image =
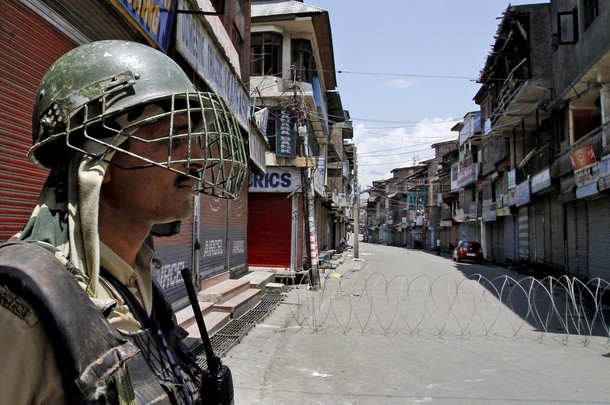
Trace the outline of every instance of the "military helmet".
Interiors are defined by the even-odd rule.
[[[246,174],[247,160],[243,138],[237,122],[224,99],[216,94],[197,91],[182,69],[168,56],[148,46],[130,41],[107,40],[89,43],[75,48],[58,59],[45,74],[40,84],[35,98],[33,118],[33,145],[28,154],[29,160],[44,167],[53,168],[69,157],[74,150],[112,163],[112,153],[118,152],[130,153],[120,146],[124,140],[130,139],[140,126],[174,114],[188,114],[190,123],[187,136],[190,144],[203,149],[205,157],[197,162],[199,168],[196,175],[190,170],[177,170],[177,162],[195,163],[189,155],[180,161],[155,162],[142,158],[142,167],[158,166],[193,177],[200,181],[202,191],[215,196],[230,198],[237,196]],[[166,140],[178,135],[170,128]]]

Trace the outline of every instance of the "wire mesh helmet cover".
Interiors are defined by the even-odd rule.
[[[69,157],[70,151],[77,150],[85,154],[108,160],[111,153],[118,150],[142,160],[142,167],[159,166],[201,181],[201,192],[224,198],[234,198],[238,196],[246,175],[247,159],[244,143],[236,120],[224,99],[213,93],[198,92],[181,68],[168,56],[148,46],[132,42],[111,40],[94,42],[75,48],[58,59],[45,74],[36,95],[33,118],[33,144],[28,156],[32,162],[50,169]],[[167,136],[152,141],[169,150],[167,161],[155,162],[121,148],[124,140],[145,141],[137,136],[137,128],[168,116],[170,123]],[[173,161],[172,146],[174,138],[188,139],[188,155]],[[189,120],[188,131],[176,131],[173,125],[176,114],[188,114]],[[117,119],[138,110],[139,119],[128,121]],[[190,152],[194,148],[202,148],[203,158],[193,158]],[[195,163],[199,171],[188,170]],[[149,104],[157,108],[146,109]],[[143,115],[141,111],[154,111]]]

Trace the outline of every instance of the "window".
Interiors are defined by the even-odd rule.
[[[565,44],[573,44],[577,42],[578,38],[578,32],[577,15],[576,11],[571,11],[569,12],[562,12],[557,14],[558,22],[558,37],[560,45]]]
[[[264,33],[253,33],[251,37],[251,76],[259,76],[272,75],[282,77],[282,71],[281,65],[282,55],[282,35],[275,33],[268,32]]]
[[[266,134],[270,149],[271,153],[276,151],[276,117],[279,111],[280,110],[274,109],[270,109],[269,112],[267,124]]]
[[[310,40],[298,39],[292,40],[292,61],[294,68],[294,79],[311,83],[314,76],[317,76],[316,67]]]
[[[584,29],[586,30],[599,15],[599,11],[598,0],[584,0],[583,4],[584,22]]]

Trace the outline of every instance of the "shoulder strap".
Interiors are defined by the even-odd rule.
[[[0,245],[0,283],[27,300],[39,315],[53,344],[57,358],[62,360],[61,372],[65,388],[70,399],[77,402],[95,399],[100,387],[107,385],[123,367],[124,363],[137,353],[137,349],[111,326],[63,265],[47,250],[33,243],[12,240]]]
[[[150,327],[150,318],[143,307],[131,291],[117,279],[110,272],[103,268],[100,268],[100,275],[114,287],[126,303],[136,320],[141,324],[144,329]],[[153,299],[153,306],[154,304],[154,297]]]

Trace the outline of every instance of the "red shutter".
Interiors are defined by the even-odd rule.
[[[248,197],[248,265],[256,267],[290,268],[291,248],[292,201],[287,193],[250,193]]]
[[[77,45],[26,7],[13,0],[3,0],[0,5],[0,18],[2,26],[0,30],[0,94],[0,241],[4,241],[22,229],[31,213],[47,175],[47,171],[28,162],[26,156],[32,142],[31,124],[34,98],[39,82],[46,71],[57,58]]]

